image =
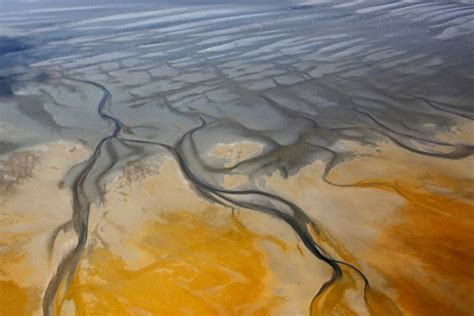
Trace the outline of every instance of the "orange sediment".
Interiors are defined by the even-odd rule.
[[[397,295],[392,295],[396,304],[406,313],[412,315],[469,315],[474,308],[472,297],[474,290],[474,272],[469,268],[474,259],[474,205],[471,192],[474,182],[470,179],[457,176],[453,177],[445,174],[443,170],[425,170],[421,167],[413,177],[398,174],[390,179],[361,180],[345,187],[373,188],[377,190],[391,191],[403,197],[406,202],[399,210],[396,221],[380,231],[379,236],[364,254],[358,254],[357,259],[378,271],[388,283],[390,288],[396,291]]]
[[[76,307],[76,315],[139,315],[149,313],[159,315],[201,314],[210,315],[224,314],[229,315],[251,314],[260,315],[269,315],[282,299],[270,293],[271,275],[265,263],[264,254],[258,249],[256,244],[260,237],[243,226],[236,218],[232,217],[221,223],[212,223],[216,212],[209,211],[204,213],[181,212],[164,215],[161,221],[152,223],[138,235],[134,243],[146,255],[154,258],[152,262],[136,270],[128,267],[123,259],[105,248],[92,248],[86,253],[79,269],[62,302],[71,299]]]
[[[17,285],[12,281],[0,281],[0,315],[10,315],[23,316],[30,315],[31,311],[30,308],[31,304],[29,295],[27,290],[22,288]]]
[[[369,280],[371,287],[364,287],[363,279],[355,270],[341,264],[342,276],[311,300],[323,283],[329,279],[330,269],[298,244],[297,235],[280,220],[239,208],[234,217],[228,209],[210,204],[193,193],[173,161],[168,160],[140,176],[139,169],[124,169],[124,176],[111,182],[103,206],[92,206],[89,241],[73,280],[67,287],[63,284],[56,298],[56,314],[61,315],[171,315],[193,314],[258,315],[288,314],[302,306],[301,311],[315,315],[468,315],[473,310],[474,274],[470,266],[474,259],[474,212],[472,175],[466,174],[470,160],[448,161],[410,155],[396,149],[388,154],[359,157],[334,169],[330,177],[342,186],[329,185],[321,180],[322,164],[312,164],[293,177],[267,179],[268,189],[294,201],[318,222],[308,228],[313,238],[331,257],[352,264],[363,272]],[[69,217],[64,215],[69,208],[67,196],[57,185],[64,168],[51,175],[52,165],[46,167],[38,179],[48,180],[46,184],[33,177],[8,188],[0,209],[1,215],[0,268],[0,315],[31,315],[39,311],[46,280],[58,261],[47,261],[45,242],[51,229]],[[49,189],[55,196],[64,195],[62,204],[53,201],[38,208],[23,201],[22,196],[39,188]],[[42,216],[57,206],[57,221],[46,227]],[[57,243],[58,252],[74,244],[74,239],[64,235]],[[30,217],[19,217],[27,210]],[[21,225],[29,222],[33,229]],[[134,178],[128,179],[127,170]]]
[[[422,187],[414,185],[408,181],[399,181],[395,184],[385,183],[378,181],[378,187],[397,191],[407,199],[407,203],[401,210],[402,222],[393,225],[381,234],[378,242],[384,246],[385,250],[368,259],[374,266],[384,273],[399,295],[397,301],[407,312],[417,315],[469,315],[474,308],[474,303],[471,296],[474,291],[474,273],[470,267],[474,259],[474,246],[472,242],[474,235],[474,204],[467,200],[458,180],[444,177],[438,184],[454,190],[448,195],[431,192]],[[407,267],[412,267],[412,271],[416,271],[415,264],[419,268],[420,274],[408,271]],[[361,187],[367,185],[360,182]]]

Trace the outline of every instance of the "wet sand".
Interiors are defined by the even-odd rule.
[[[342,280],[331,287],[324,296],[315,296],[331,275],[331,269],[312,255],[289,226],[274,217],[238,207],[226,207],[210,202],[198,195],[170,155],[162,154],[129,164],[115,174],[106,187],[103,201],[92,206],[89,222],[89,240],[76,273],[55,301],[55,313],[67,315],[112,314],[116,315],[199,314],[306,314],[310,305],[313,314],[341,315],[341,313],[363,315],[373,313],[426,315],[440,313],[469,314],[472,302],[466,294],[474,290],[474,283],[465,281],[473,251],[468,242],[473,233],[472,175],[464,171],[473,168],[474,162],[471,158],[458,161],[434,160],[404,151],[389,143],[381,143],[369,148],[345,142],[358,156],[339,165],[324,177],[324,165],[318,161],[303,168],[295,175],[284,179],[279,172],[261,178],[261,189],[292,199],[312,217],[318,219],[315,240],[332,256],[357,267],[371,283],[365,290],[362,277],[346,266]],[[22,315],[41,314],[41,302],[48,280],[63,257],[77,242],[76,236],[65,228],[51,243],[52,232],[71,217],[71,195],[63,180],[68,170],[91,153],[78,144],[46,144],[12,154],[3,162],[2,241],[1,289],[5,293],[2,313]],[[228,151],[241,152],[254,145],[232,143],[227,145],[218,144],[209,155],[228,157]]]
[[[233,3],[139,2],[63,4],[44,0],[40,3],[0,3],[0,315],[469,315],[473,315],[474,276],[470,268],[474,246],[473,73],[472,48],[474,44],[474,7],[470,1],[392,1],[270,1]]]

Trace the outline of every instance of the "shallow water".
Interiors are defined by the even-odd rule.
[[[393,315],[471,315],[474,311],[474,275],[469,266],[473,260],[474,212],[473,197],[474,3],[470,1],[288,1],[102,1],[0,1],[0,315]]]

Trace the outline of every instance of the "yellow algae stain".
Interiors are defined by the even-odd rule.
[[[316,316],[320,315],[339,316],[374,315],[373,316],[383,315],[398,316],[403,315],[393,301],[384,294],[368,285],[366,285],[358,272],[346,265],[342,264],[340,266],[342,274],[333,283],[322,289],[313,299],[311,303],[310,310],[311,315]],[[350,290],[354,293],[356,297],[349,297]]]
[[[315,316],[319,315],[336,316],[355,316],[357,315],[351,307],[349,302],[347,302],[344,293],[350,289],[357,289],[357,282],[348,269],[342,268],[343,274],[333,283],[326,288],[318,295],[314,297],[310,307],[311,315]]]
[[[470,267],[474,261],[474,189],[473,167],[474,163],[472,157],[457,160],[449,159],[436,159],[404,151],[390,143],[378,143],[376,151],[358,146],[349,146],[361,155],[349,163],[341,164],[331,172],[330,180],[350,191],[357,187],[395,193],[405,200],[382,222],[378,222],[378,232],[373,240],[368,240],[366,249],[358,252],[357,257],[359,262],[363,262],[369,276],[382,276],[377,282],[378,289],[391,297],[405,315],[472,315],[474,304],[472,297],[474,290],[474,273]],[[370,199],[367,204],[375,215],[389,202],[379,204]]]
[[[362,147],[360,156],[349,162],[339,165],[331,172],[329,180],[337,185],[332,188],[344,194],[344,200],[352,202],[358,199],[359,187],[361,200],[373,214],[374,220],[369,215],[364,222],[356,222],[365,214],[356,208],[348,208],[345,212],[351,215],[356,223],[366,224],[359,227],[354,224],[347,229],[354,233],[353,244],[357,246],[358,230],[375,228],[373,237],[362,240],[365,246],[354,252],[350,238],[341,244],[351,251],[352,256],[347,256],[340,247],[325,247],[329,253],[361,268],[373,286],[366,290],[365,300],[368,311],[374,315],[472,315],[474,304],[472,297],[474,290],[474,272],[470,268],[474,259],[474,189],[472,169],[474,161],[470,158],[458,160],[435,159],[403,152],[387,143],[377,147],[380,152],[371,152],[368,156]],[[326,242],[320,235],[313,234],[316,240]],[[380,212],[387,207],[394,208],[389,212]],[[367,197],[362,196],[362,192],[373,192]],[[332,195],[328,190],[326,196],[329,201]],[[400,203],[389,196],[400,197]],[[386,214],[381,219],[379,213]],[[339,232],[336,237],[344,236]]]
[[[370,314],[375,316],[379,315],[383,315],[400,316],[404,314],[402,312],[393,300],[391,300],[388,296],[381,292],[376,289],[369,286],[366,288],[365,295],[365,299],[366,305]]]
[[[135,270],[128,268],[124,259],[105,248],[92,248],[85,255],[76,275],[59,307],[66,301],[73,301],[76,307],[76,315],[250,315],[270,315],[282,299],[271,293],[272,277],[265,261],[265,255],[257,248],[257,243],[263,239],[245,227],[234,217],[218,218],[216,212],[212,210],[198,213],[184,211],[165,214],[157,221],[151,223],[142,230],[132,242],[154,260],[147,265]]]
[[[12,237],[8,239],[0,242],[0,278],[4,279],[0,281],[0,315],[28,315],[29,311],[28,307],[31,299],[27,290],[19,286],[11,280],[4,280],[5,277],[9,278],[15,267],[15,263],[23,259],[20,251],[13,246],[15,242]]]
[[[0,281],[0,315],[5,315],[18,316],[29,315],[32,313],[28,307],[30,304],[30,298],[26,289],[22,288],[17,285],[12,281]]]
[[[68,220],[71,216],[70,195],[68,191],[58,188],[58,184],[72,165],[86,156],[86,150],[83,146],[67,143],[51,143],[11,153],[1,159],[0,164],[0,316],[41,315],[42,299],[50,277],[56,269],[56,258],[60,257],[67,246],[61,243],[56,243],[51,258],[48,252],[48,241],[52,231],[59,225]]]
[[[11,236],[11,234],[1,234],[2,240],[0,240],[0,316],[14,316],[31,315],[33,311],[39,306],[40,300],[40,292],[31,287],[22,287],[21,285],[27,282],[31,276],[32,270],[25,262],[26,255],[24,248],[29,239],[24,236]]]
[[[23,249],[24,240],[20,240],[17,236],[6,238],[0,242],[0,315],[13,316],[31,315],[33,311],[40,301],[40,293],[32,288],[25,288],[18,285],[16,281],[26,281],[31,273],[31,268],[25,266],[24,261],[25,254]]]
[[[437,174],[429,177],[436,188],[444,188],[448,190],[432,192],[419,183],[420,179],[398,179],[394,181],[375,180],[358,182],[355,186],[364,187],[373,187],[396,192],[405,198],[407,202],[401,209],[401,220],[384,230],[379,236],[378,243],[384,247],[384,252],[371,252],[366,260],[384,274],[399,295],[397,302],[404,311],[414,315],[469,315],[474,308],[474,302],[471,295],[474,291],[474,271],[470,268],[474,258],[474,245],[472,241],[474,234],[474,204],[466,198],[465,190],[473,186],[472,181]],[[393,260],[387,260],[388,254]]]

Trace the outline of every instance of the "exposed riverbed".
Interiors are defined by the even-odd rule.
[[[474,131],[474,4],[469,1],[286,1],[126,2],[0,2],[0,315],[473,315],[474,275],[469,265],[474,261]]]

